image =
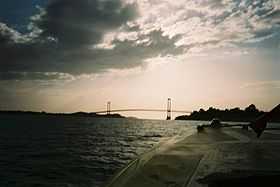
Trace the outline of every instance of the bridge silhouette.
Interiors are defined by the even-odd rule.
[[[111,106],[111,102],[107,102],[107,110],[96,111],[93,113],[102,114],[106,113],[104,114],[110,115],[111,113],[118,112],[151,112],[166,112],[167,114],[166,120],[170,120],[171,118],[171,113],[176,113],[189,114],[193,111],[181,110],[175,110],[177,109],[172,110],[171,107],[171,100],[172,99],[168,98],[167,105],[167,109],[158,109],[140,108],[132,108],[114,109],[112,111]]]

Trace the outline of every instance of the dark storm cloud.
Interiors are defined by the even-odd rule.
[[[46,76],[43,72],[60,72],[73,74],[77,75],[85,73],[94,73],[111,68],[122,68],[133,67],[141,64],[143,59],[161,54],[176,53],[183,50],[175,47],[176,38],[170,39],[166,36],[162,36],[162,31],[154,31],[144,36],[151,41],[149,45],[145,44],[135,45],[134,41],[119,41],[117,40],[113,41],[115,48],[111,49],[93,49],[94,45],[100,43],[105,33],[118,28],[137,16],[137,8],[135,4],[124,5],[120,0],[109,0],[105,1],[101,0],[79,0],[54,0],[38,15],[33,17],[31,25],[31,32],[38,33],[34,38],[29,35],[23,35],[4,25],[0,29],[0,50],[2,51],[0,55],[1,60],[0,64],[2,73],[0,79],[4,80],[11,79],[16,79],[23,80],[32,78],[37,79],[50,79],[50,76]],[[35,72],[27,74],[22,72]],[[41,74],[36,72],[42,72]]]
[[[34,38],[29,38],[18,33],[4,25],[0,29],[1,70],[0,79],[4,80],[11,79],[18,79],[22,80],[29,79],[50,79],[49,75],[42,74],[36,72],[62,72],[75,74],[92,73],[111,68],[124,68],[138,65],[142,62],[143,58],[174,50],[174,41],[162,36],[162,31],[156,31],[149,34],[152,42],[149,46],[141,45],[136,46],[132,41],[115,41],[116,48],[110,50],[102,49],[93,49],[89,46],[99,43],[106,32],[119,27],[136,16],[136,9],[135,5],[124,5],[119,1],[114,0],[110,1],[98,1],[94,0],[90,1],[84,0],[80,1],[72,0],[55,0],[50,3],[37,19],[33,20],[32,24],[34,29],[41,30],[39,35]],[[35,72],[27,74],[22,72]]]
[[[0,60],[1,72],[26,72],[30,71],[43,72],[59,72],[71,71],[72,64],[78,64],[84,60],[82,56],[75,62],[68,58],[69,54],[75,54],[82,53],[82,50],[86,50],[89,46],[98,43],[106,32],[119,27],[126,22],[133,19],[136,15],[136,8],[134,4],[126,5],[122,4],[120,0],[111,0],[107,1],[97,0],[52,0],[49,4],[31,23],[32,29],[30,34],[23,35],[5,25],[0,23]],[[35,37],[31,37],[32,32],[39,32]]]
[[[102,38],[104,32],[117,28],[127,21],[133,19],[136,13],[135,5],[128,5],[124,6],[120,0],[108,0],[110,1],[94,0],[89,1],[87,0],[54,0],[46,9],[46,14],[42,15],[41,19],[38,20],[37,25],[43,31],[41,34],[42,37],[47,37],[51,36],[58,40],[59,45],[61,45],[65,48],[72,47],[78,47],[87,45],[91,45],[99,42]]]
[[[125,41],[114,40],[113,43],[116,46],[112,49],[103,50],[105,49],[85,50],[71,53],[67,56],[65,58],[73,62],[79,61],[82,55],[83,59],[80,63],[74,63],[70,66],[68,70],[75,74],[96,72],[94,71],[99,70],[103,70],[109,68],[129,68],[141,65],[144,59],[150,58],[160,54],[164,56],[170,54],[181,54],[185,48],[181,47],[176,47],[175,44],[178,38],[176,37],[169,39],[168,36],[163,36],[163,32],[160,30],[156,30],[142,37],[149,38],[149,43],[144,43],[136,45],[134,41],[125,40]]]
[[[0,52],[1,50],[0,57],[1,61],[0,62],[0,68],[1,66],[0,72],[17,71],[33,71],[33,68],[40,68],[44,69],[44,67],[49,67],[46,61],[51,59],[55,51],[53,50],[55,46],[48,42],[44,42],[36,41],[39,39],[32,39],[24,36],[3,24],[0,23]]]
[[[44,72],[0,72],[0,80],[16,80],[20,81],[33,80],[37,80],[39,81],[43,80],[48,81],[52,80],[57,81],[67,81],[72,80],[75,78],[71,75],[66,73],[52,72],[53,73],[47,72],[48,73]]]

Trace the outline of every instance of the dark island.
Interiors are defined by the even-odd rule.
[[[124,118],[126,117],[119,115],[121,114],[98,114],[91,112],[84,112],[66,113],[50,113],[42,111],[43,112],[25,111],[0,111],[0,115],[6,115],[4,116],[11,115],[28,115],[45,116],[65,116],[82,117],[87,117],[104,118]]]
[[[194,111],[189,115],[185,115],[176,117],[175,120],[194,120],[209,121],[213,119],[214,118],[218,118],[222,121],[243,122],[249,122],[254,120],[258,117],[264,114],[266,112],[258,110],[254,104],[252,104],[243,110],[237,107],[237,108],[228,109],[222,110],[211,107],[207,110],[201,109],[198,111]],[[272,122],[280,122],[280,113],[279,115],[274,117],[271,121]]]

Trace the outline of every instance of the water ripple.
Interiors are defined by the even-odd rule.
[[[149,120],[123,119],[116,119],[57,117],[35,116],[0,116],[0,186],[17,187],[26,186],[30,187],[34,186],[53,187],[53,186],[70,187],[82,186],[89,187],[95,187],[102,186],[116,171],[141,154],[147,151],[160,142],[174,136],[182,136],[194,126],[189,122]]]

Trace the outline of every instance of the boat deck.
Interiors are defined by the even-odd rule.
[[[217,129],[205,128],[202,132],[193,134],[180,141],[170,145],[163,145],[161,148],[147,153],[138,159],[132,162],[112,179],[108,186],[113,187],[164,187],[168,186],[172,187],[195,186],[248,186],[252,185],[257,186],[263,186],[274,182],[278,182],[280,175],[280,134],[275,133],[265,132],[260,138],[256,138],[256,134],[252,131],[245,130],[238,128],[225,128]]]

